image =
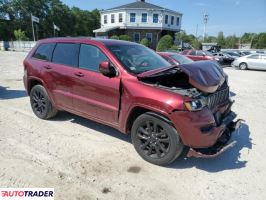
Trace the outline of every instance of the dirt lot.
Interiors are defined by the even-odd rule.
[[[237,145],[216,159],[207,159],[183,158],[178,160],[169,167],[160,167],[152,165],[144,161],[138,156],[130,142],[129,138],[113,129],[67,113],[62,113],[52,121],[43,121],[35,117],[30,108],[29,100],[24,91],[22,80],[23,72],[22,61],[26,53],[0,52],[0,183],[0,187],[55,187],[56,199],[68,200],[110,199],[196,199],[200,200],[211,199],[247,199],[266,200],[266,194],[266,161],[265,157],[266,141],[266,73],[259,71],[240,71],[229,68],[224,69],[229,76],[233,97],[236,101],[234,109],[246,122],[238,132],[234,134],[233,139],[237,141]]]

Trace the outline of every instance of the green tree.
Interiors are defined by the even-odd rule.
[[[266,47],[266,32],[262,33],[257,34],[259,35],[254,36],[252,43],[252,48],[261,49],[265,49]]]
[[[225,41],[223,32],[219,32],[218,34],[217,41],[217,45],[221,46],[221,48],[225,48]]]
[[[25,32],[20,29],[16,30],[14,32],[15,39],[19,41],[23,41],[28,40],[28,39],[25,34]]]
[[[163,36],[159,41],[156,49],[158,51],[165,51],[169,49],[173,46],[173,39],[171,35],[167,35]]]
[[[119,36],[115,35],[111,36],[110,39],[112,39],[119,40]]]
[[[200,42],[196,39],[194,39],[191,44],[193,47],[193,48],[198,50],[202,49],[202,43]]]
[[[119,38],[121,40],[127,41],[131,41],[131,37],[128,35],[120,35]]]
[[[140,42],[140,44],[145,45],[143,46],[150,47],[151,46],[151,42],[146,38],[143,38]]]
[[[235,35],[231,35],[233,36],[229,36],[225,38],[225,48],[232,48],[230,49],[238,48],[239,41],[239,37],[238,39]]]

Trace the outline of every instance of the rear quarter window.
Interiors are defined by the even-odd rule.
[[[55,45],[55,43],[50,43],[48,44],[41,44],[37,49],[33,56],[33,58],[34,58],[47,61],[51,61],[53,52]]]
[[[78,63],[79,51],[80,44],[72,43],[57,43],[57,44],[54,51],[52,61],[54,63],[65,65],[67,66],[78,67]]]

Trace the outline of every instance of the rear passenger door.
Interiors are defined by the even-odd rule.
[[[56,105],[64,109],[68,110],[72,110],[73,108],[72,87],[74,83],[75,79],[73,72],[73,68],[74,69],[78,67],[78,62],[79,44],[71,43],[57,43],[54,50],[52,58],[52,63],[47,63],[43,68],[42,73],[44,74],[45,80],[48,86],[48,88],[51,92]]]
[[[93,45],[85,44],[81,44],[80,48],[79,63],[79,68],[75,70],[75,83],[73,86],[73,101],[75,110],[84,115],[89,115],[90,117],[104,121],[106,123],[111,123],[113,124],[118,122],[119,103],[120,93],[119,94],[120,79],[119,77],[109,78],[102,75],[99,71],[99,64],[103,61],[109,60],[102,50],[97,47]]]

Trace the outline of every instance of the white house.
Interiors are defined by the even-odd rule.
[[[100,11],[101,17],[101,28],[93,31],[97,37],[110,37],[113,35],[123,35],[125,34],[130,36],[134,42],[140,42],[141,39],[146,38],[150,40],[152,44],[152,47],[155,47],[158,41],[163,35],[168,34],[175,35],[173,34],[181,30],[182,14],[178,12],[165,8],[152,4],[145,2],[145,0],[138,0],[134,2],[129,4],[128,4],[105,10]]]

